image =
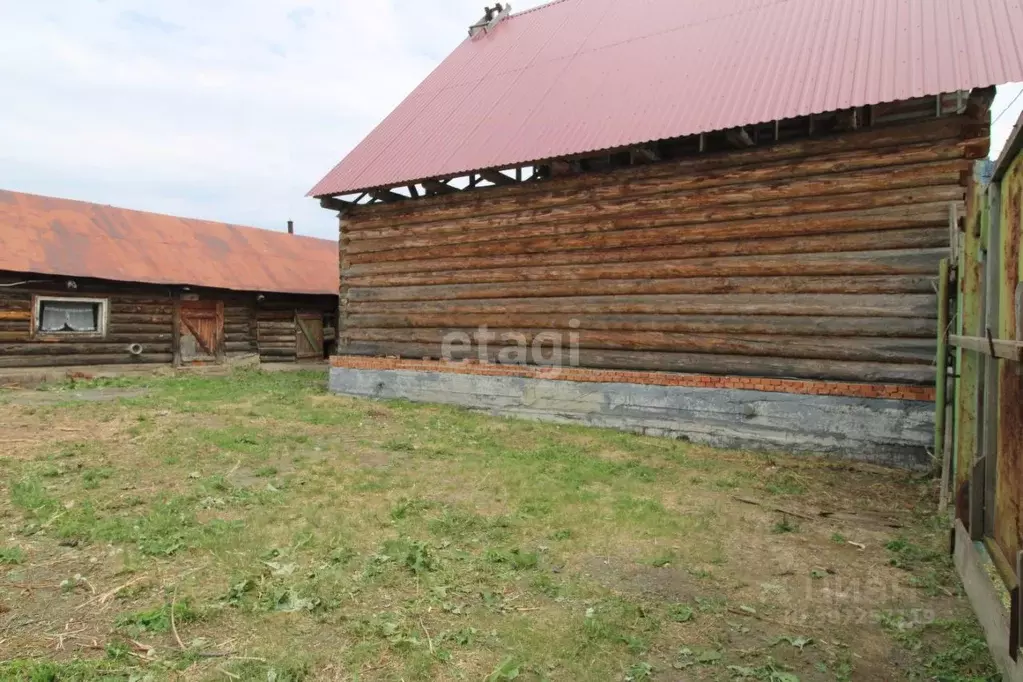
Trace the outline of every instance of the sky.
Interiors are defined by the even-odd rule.
[[[371,130],[465,37],[467,27],[482,15],[482,0],[55,0],[0,0],[0,188],[84,200],[130,208],[282,230],[292,218],[298,233],[336,239],[335,216],[305,193]],[[1003,88],[992,110],[996,114],[992,154],[997,154],[1023,109],[1023,95],[1006,111],[1023,86]],[[542,4],[542,0],[515,0],[516,12]]]

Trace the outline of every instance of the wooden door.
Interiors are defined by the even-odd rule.
[[[313,314],[299,313],[296,316],[296,358],[301,359],[322,359],[324,352],[324,328],[322,314],[318,313]]]
[[[222,301],[180,301],[178,311],[178,349],[181,363],[196,364],[219,362],[223,359],[224,325],[224,313]]]

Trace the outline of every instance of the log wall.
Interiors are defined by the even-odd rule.
[[[345,355],[440,358],[443,340],[455,331],[473,334],[483,325],[498,336],[486,353],[492,360],[520,362],[501,350],[516,337],[530,343],[542,332],[558,333],[564,347],[579,346],[570,362],[584,367],[917,384],[933,383],[937,313],[936,282],[939,260],[948,255],[951,206],[961,215],[972,160],[988,154],[987,104],[971,101],[970,114],[907,119],[860,131],[624,169],[349,209],[341,223],[341,318],[338,349]],[[453,357],[477,357],[477,347],[459,347]]]
[[[318,313],[324,316],[325,328],[333,326],[337,312],[337,299],[333,297],[292,297],[280,296],[262,303],[257,311],[255,320],[260,358],[262,362],[297,362],[297,336],[300,332],[296,322],[296,313]]]
[[[170,365],[174,362],[175,339],[174,310],[176,301],[182,294],[180,288],[96,280],[75,279],[77,289],[67,290],[67,279],[32,274],[0,272],[0,368],[114,365]],[[188,294],[224,302],[225,355],[229,358],[258,353],[268,361],[294,360],[294,315],[296,310],[321,311],[330,320],[336,315],[336,297],[268,294],[259,302],[256,293],[198,289],[192,286]],[[33,330],[33,300],[37,296],[97,298],[108,300],[109,316],[106,334],[102,336],[73,336],[37,334]],[[278,336],[259,337],[261,320],[268,316],[275,318],[283,316],[290,320],[290,358],[282,351],[285,343],[277,344]],[[143,346],[143,354],[135,357],[127,349],[135,342]],[[289,334],[281,330],[281,340]]]

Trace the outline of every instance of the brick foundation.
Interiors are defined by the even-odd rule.
[[[577,368],[551,368],[427,360],[418,360],[354,356],[336,356],[330,359],[332,367],[354,369],[418,371],[488,376],[504,376],[590,383],[626,383],[642,385],[746,390],[775,393],[935,402],[935,388],[931,386],[881,385],[839,382],[730,376],[720,376],[655,372]]]

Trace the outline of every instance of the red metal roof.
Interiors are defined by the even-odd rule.
[[[490,34],[464,41],[411,95],[309,193],[313,196],[342,194],[548,159],[848,108],[1023,80],[1023,4],[1018,0],[560,0],[503,20]]]
[[[82,202],[0,190],[0,270],[135,282],[188,285],[244,291],[313,294],[338,294],[338,253],[337,242],[247,227],[156,214]]]

